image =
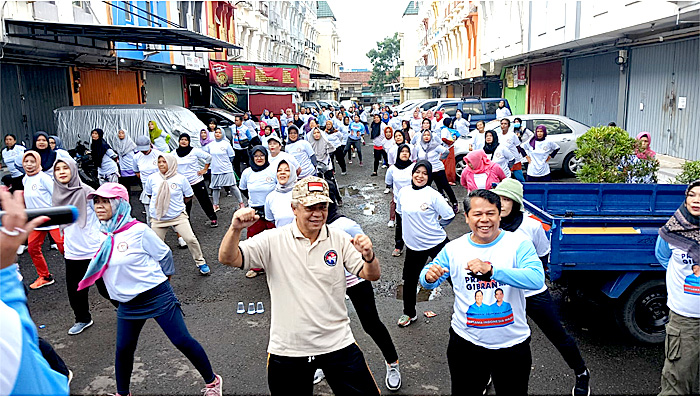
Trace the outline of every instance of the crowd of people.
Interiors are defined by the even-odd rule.
[[[394,228],[394,247],[378,247],[399,258],[406,249],[403,271],[403,311],[396,324],[406,328],[417,320],[416,293],[419,285],[431,290],[447,279],[456,294],[447,354],[453,394],[478,395],[492,382],[497,394],[527,395],[531,362],[529,316],[558,350],[575,375],[574,395],[589,395],[590,373],[575,342],[562,326],[544,281],[550,245],[541,223],[523,212],[523,182],[551,181],[549,161],[560,149],[541,124],[530,132],[519,119],[502,118],[499,131],[487,130],[481,121],[474,130],[459,109],[453,117],[416,109],[411,120],[402,120],[385,105],[279,111],[279,119],[267,109],[258,119],[248,114],[237,116],[228,136],[214,118],[197,135],[199,144],[193,145],[191,134],[181,133],[171,151],[171,137],[150,120],[146,133],[132,140],[123,129],[106,133],[98,128],[91,131],[91,154],[98,171],[99,186],[96,190],[81,179],[77,163],[63,147],[60,138],[40,131],[34,134],[31,151],[18,144],[15,135],[7,134],[2,159],[9,172],[0,195],[3,207],[0,280],[4,289],[0,313],[17,312],[12,317],[29,347],[10,384],[0,384],[2,394],[65,394],[71,374],[46,342],[38,341],[17,273],[16,254],[21,256],[25,240],[38,277],[28,288],[40,289],[56,282],[40,250],[48,235],[66,261],[66,288],[75,319],[67,334],[76,336],[92,325],[87,290],[92,284],[117,310],[115,375],[118,395],[129,395],[135,348],[145,321],[152,317],[203,377],[205,395],[222,395],[223,379],[214,372],[203,347],[189,334],[170,280],[176,269],[171,250],[164,240],[169,228],[177,233],[179,248],[188,248],[198,272],[205,277],[212,272],[192,227],[191,214],[195,196],[211,227],[218,227],[223,191],[235,198],[234,213],[216,258],[223,264],[244,269],[249,279],[264,273],[270,290],[272,318],[268,351],[268,385],[272,394],[313,394],[313,385],[325,377],[336,395],[379,395],[379,390],[350,329],[344,295],[352,301],[364,330],[380,348],[386,362],[385,385],[392,392],[402,387],[398,350],[377,311],[371,282],[382,276],[376,249],[360,224],[340,213],[343,203],[336,177],[346,175],[355,158],[363,168],[363,147],[372,144],[373,164],[368,177],[377,177],[384,167],[390,217],[387,227]],[[700,216],[700,181],[689,186],[683,206],[661,234],[656,253],[669,272],[682,273],[698,263],[697,223]],[[74,224],[43,227],[39,219],[27,223],[22,208],[37,209],[65,205],[77,206],[79,215]],[[698,327],[699,311],[686,296],[669,294],[671,325],[687,333]],[[462,205],[469,232],[451,242],[445,230],[461,210],[454,189],[458,181],[469,192]],[[668,356],[663,385],[680,390],[671,376],[697,383],[697,362],[681,367]],[[466,134],[472,138],[462,175],[456,175],[454,142]],[[132,212],[129,189],[140,184],[144,214]],[[639,135],[638,159],[653,157],[648,133]],[[477,355],[482,364],[474,368],[463,358]],[[19,381],[35,376],[30,385]],[[529,163],[524,175],[522,161]]]

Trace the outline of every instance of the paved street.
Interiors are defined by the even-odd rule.
[[[236,204],[234,198],[223,198],[220,218],[221,228],[210,229],[200,208],[195,204],[192,223],[212,270],[212,277],[200,277],[188,251],[173,248],[178,272],[171,282],[181,302],[189,329],[205,348],[217,373],[224,377],[224,394],[251,395],[268,394],[265,365],[270,316],[269,296],[264,277],[248,280],[241,270],[225,267],[216,262],[219,244],[225,232]],[[443,285],[436,299],[418,303],[419,314],[428,309],[439,315],[429,320],[421,315],[420,321],[404,330],[394,325],[401,312],[401,301],[396,299],[396,290],[401,281],[401,271],[404,257],[392,258],[393,230],[387,228],[390,194],[384,195],[383,168],[377,177],[371,177],[371,146],[365,146],[366,165],[360,169],[357,161],[350,165],[348,175],[337,177],[346,199],[342,212],[359,222],[373,241],[382,266],[382,278],[374,284],[379,311],[392,336],[400,357],[403,386],[398,395],[445,395],[450,393],[450,379],[445,356],[453,297],[449,284]],[[29,293],[29,305],[39,330],[39,335],[50,341],[75,374],[71,393],[82,395],[103,395],[116,392],[114,377],[116,311],[92,288],[91,303],[95,325],[78,336],[67,336],[67,330],[74,323],[65,288],[64,261],[55,250],[47,254],[50,269],[56,277],[56,284]],[[617,330],[605,307],[563,305],[561,290],[552,292],[563,313],[565,326],[578,342],[592,375],[592,394],[637,395],[654,395],[659,392],[660,374],[663,362],[663,346],[637,345],[625,339]],[[200,393],[202,380],[187,359],[172,346],[154,321],[149,321],[144,329],[137,352],[132,380],[132,392],[136,395],[195,395]],[[569,395],[574,382],[573,375],[558,353],[533,324],[532,344],[533,362],[529,394],[548,395]],[[363,331],[350,302],[348,302],[353,331],[384,394],[389,394],[384,385],[384,363],[379,349]],[[261,315],[236,315],[236,306],[239,301],[248,302],[262,301],[267,311]],[[447,228],[450,238],[460,237],[466,230],[463,213]],[[26,283],[37,276],[26,252],[19,260]],[[323,382],[316,387],[317,394],[331,394],[327,384]],[[361,208],[368,203],[375,205],[374,215],[365,215]],[[176,248],[176,236],[171,232],[165,242]],[[134,213],[141,214],[141,207],[133,194]],[[459,198],[464,198],[466,191],[459,185],[455,190]],[[464,357],[476,363],[479,357]]]

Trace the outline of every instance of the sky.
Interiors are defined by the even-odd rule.
[[[328,2],[336,18],[336,27],[341,40],[340,51],[340,59],[343,64],[344,70],[355,69],[366,69],[371,70],[372,66],[365,54],[376,46],[376,42],[382,40],[388,36],[392,36],[396,32],[400,31],[401,17],[409,1],[399,0],[330,0]]]

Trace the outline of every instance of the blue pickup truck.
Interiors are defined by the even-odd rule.
[[[621,184],[589,184],[565,183],[559,184],[529,183],[524,186],[525,208],[543,222],[551,238],[551,250],[548,272],[551,281],[566,287],[569,291],[612,300],[618,324],[635,339],[648,343],[662,343],[665,335],[665,325],[668,320],[667,293],[665,285],[665,270],[655,259],[655,247],[658,231],[683,202],[686,185]]]

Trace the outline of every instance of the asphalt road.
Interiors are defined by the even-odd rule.
[[[266,362],[271,307],[265,278],[246,279],[242,271],[221,265],[216,261],[218,248],[236,205],[235,198],[223,198],[219,229],[209,229],[202,209],[195,205],[192,223],[212,271],[211,277],[200,277],[188,251],[176,248],[176,236],[171,232],[165,240],[173,248],[177,272],[171,283],[182,304],[189,330],[203,345],[212,362],[215,371],[223,376],[225,395],[267,395]],[[450,379],[445,355],[453,298],[449,284],[444,284],[435,300],[418,302],[419,313],[430,309],[439,315],[429,320],[422,316],[418,322],[405,329],[395,326],[403,305],[396,297],[404,256],[395,258],[390,255],[393,248],[393,229],[387,229],[390,194],[383,194],[383,168],[377,177],[371,177],[371,147],[364,146],[367,165],[360,167],[357,161],[350,165],[348,175],[337,177],[345,197],[342,212],[359,222],[373,241],[382,266],[382,277],[374,286],[379,313],[390,332],[399,353],[404,386],[395,395],[445,395],[450,393]],[[29,293],[29,305],[41,336],[50,341],[76,375],[70,389],[75,395],[103,395],[116,392],[114,365],[116,318],[114,308],[91,288],[91,306],[95,324],[80,335],[68,336],[67,331],[74,321],[66,293],[63,260],[57,251],[48,251],[48,242],[45,246],[50,269],[56,278],[56,284]],[[660,374],[663,363],[663,345],[639,345],[625,338],[610,319],[605,307],[569,304],[559,289],[552,292],[560,308],[565,326],[577,341],[592,375],[592,393],[600,395],[652,395],[660,392]],[[149,321],[143,330],[136,356],[131,389],[134,395],[197,395],[203,386],[201,378],[186,358],[172,346],[154,321]],[[533,364],[529,388],[530,395],[569,395],[574,382],[573,373],[535,325],[531,323]],[[353,332],[383,393],[390,394],[384,385],[384,363],[379,349],[363,331],[351,303],[347,301]],[[265,303],[266,313],[253,315],[235,314],[238,301]],[[27,284],[35,280],[36,274],[27,252],[20,257],[21,270]],[[447,229],[450,239],[457,238],[467,230],[462,213]],[[314,388],[318,395],[332,394],[325,381]],[[361,208],[369,203],[375,206],[374,214],[366,216]],[[136,195],[131,195],[135,214],[142,216]],[[466,190],[459,186],[454,189],[460,199],[465,198]]]

